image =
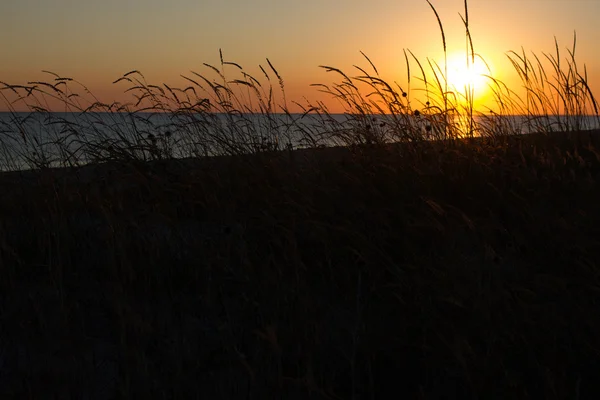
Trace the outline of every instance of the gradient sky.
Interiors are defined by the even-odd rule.
[[[259,64],[265,65],[267,56],[285,79],[287,98],[317,98],[316,89],[308,87],[310,83],[329,83],[335,78],[317,67],[321,64],[331,65],[352,73],[352,64],[368,66],[358,51],[366,52],[387,80],[407,81],[402,49],[409,48],[422,60],[426,58],[441,59],[442,47],[437,22],[426,0],[382,0],[370,3],[363,0],[104,0],[7,0],[0,3],[0,81],[16,84],[46,78],[40,70],[48,70],[80,80],[104,101],[121,100],[124,87],[110,84],[129,70],[138,69],[153,83],[165,82],[177,86],[185,86],[179,76],[191,70],[202,73],[206,71],[202,63],[219,64],[218,49],[222,49],[226,59],[239,63],[249,72],[260,76]],[[470,23],[475,48],[493,67],[493,74],[510,85],[513,76],[505,55],[508,50],[520,50],[521,46],[537,53],[554,51],[554,35],[563,49],[572,45],[574,30],[578,37],[578,65],[586,64],[592,88],[600,96],[600,53],[598,49],[600,0],[469,0]],[[431,0],[439,13],[445,28],[450,52],[463,49],[465,44],[463,28],[459,13],[463,14],[463,0]]]

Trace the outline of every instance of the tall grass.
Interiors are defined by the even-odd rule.
[[[403,85],[383,79],[374,63],[362,51],[368,67],[354,66],[355,76],[332,66],[320,66],[338,79],[329,84],[313,84],[317,89],[327,94],[344,110],[342,117],[331,112],[324,102],[287,103],[283,78],[268,59],[260,77],[251,76],[237,63],[225,60],[220,51],[220,66],[204,64],[205,72],[191,72],[181,77],[187,86],[181,88],[147,82],[143,74],[137,70],[128,72],[112,83],[125,86],[124,92],[131,94],[132,102],[103,104],[81,82],[49,72],[50,80],[17,85],[1,82],[0,93],[9,112],[10,118],[0,120],[0,149],[2,170],[56,166],[72,166],[112,160],[144,160],[242,154],[309,147],[360,145],[393,142],[416,142],[424,140],[503,135],[532,131],[540,132],[580,130],[586,128],[585,118],[590,115],[598,116],[598,104],[590,89],[586,67],[580,68],[576,60],[576,36],[565,60],[555,39],[555,54],[544,53],[540,58],[534,53],[510,51],[506,56],[520,77],[525,94],[520,96],[518,88],[509,88],[489,71],[488,84],[496,105],[482,109],[475,109],[474,88],[470,83],[463,88],[450,88],[448,79],[447,40],[442,21],[434,5],[427,1],[439,25],[444,57],[442,65],[432,59],[419,60],[409,49],[405,49],[406,79]],[[478,60],[485,61],[475,50],[469,22],[468,2],[465,0],[462,20],[465,31],[465,53],[467,69]],[[526,116],[524,125],[510,120],[513,115]],[[56,114],[50,104],[60,104],[60,111],[71,114]],[[292,114],[290,104],[300,111]]]
[[[353,75],[333,66],[321,66],[339,82],[315,85],[346,111],[341,116],[330,111],[324,102],[293,102],[285,96],[285,80],[268,59],[257,77],[220,55],[220,63],[185,75],[183,88],[149,83],[140,71],[130,71],[114,82],[132,96],[131,102],[103,104],[78,81],[50,73],[48,82],[31,82],[24,86],[3,84],[1,93],[10,109],[7,120],[0,121],[0,161],[4,170],[106,163],[89,167],[0,174],[0,397],[7,398],[296,398],[446,398],[450,392],[459,398],[597,398],[600,351],[599,212],[600,136],[569,132],[553,135],[552,130],[575,130],[577,117],[598,112],[584,71],[575,67],[575,54],[548,69],[528,55],[509,53],[530,95],[522,96],[489,75],[497,102],[494,113],[476,110],[472,87],[448,89],[447,66],[430,59],[420,60],[406,49],[406,82],[387,82],[365,53],[366,67],[356,66]],[[524,128],[506,116],[521,112],[540,135],[515,135]],[[464,21],[468,63],[478,59],[470,32],[467,2]],[[339,148],[287,153],[288,148],[335,146]],[[194,157],[181,162],[145,162],[174,158]]]

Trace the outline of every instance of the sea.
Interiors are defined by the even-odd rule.
[[[0,112],[0,171],[20,170],[44,167],[62,167],[127,157],[142,159],[202,157],[246,153],[261,151],[349,145],[358,141],[384,140],[389,142],[424,139],[428,140],[443,139],[448,135],[448,126],[452,126],[454,134],[461,136],[480,136],[502,134],[526,134],[534,132],[589,130],[600,129],[600,116],[561,115],[557,116],[477,115],[470,119],[463,116],[453,117],[452,121],[443,121],[440,116],[418,115],[374,115],[352,114],[270,114],[163,113],[120,113]]]

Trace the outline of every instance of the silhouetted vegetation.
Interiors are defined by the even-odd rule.
[[[344,105],[347,121],[339,121],[322,103],[302,105],[304,114],[289,113],[282,77],[269,61],[262,82],[222,56],[220,68],[206,66],[217,78],[195,73],[185,78],[191,85],[183,89],[149,84],[138,70],[124,75],[117,83],[129,83],[138,104],[103,104],[76,96],[76,81],[58,76],[52,81],[3,88],[21,96],[16,104],[28,104],[32,113],[16,113],[1,126],[2,172],[0,180],[0,393],[3,398],[252,398],[478,398],[589,398],[600,393],[596,377],[600,371],[599,267],[600,241],[600,131],[583,129],[589,115],[599,115],[585,75],[577,71],[574,46],[563,64],[558,49],[548,72],[537,57],[510,53],[528,93],[524,100],[490,76],[499,110],[484,114],[473,107],[472,94],[447,91],[444,68],[429,60],[423,64],[407,50],[408,81],[405,87],[384,81],[371,61],[355,78],[336,68],[324,66],[343,81],[320,87]],[[44,107],[48,95],[60,100],[75,117],[71,120]],[[423,103],[416,96],[410,65],[422,72]],[[525,135],[506,116],[519,113],[534,133]],[[464,19],[471,61],[475,58],[466,15]],[[241,78],[227,79],[225,69],[239,70]],[[38,117],[46,118],[43,132],[34,131]],[[433,84],[422,66],[431,67]]]

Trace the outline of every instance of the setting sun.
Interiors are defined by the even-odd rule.
[[[472,91],[473,100],[481,99],[485,93],[489,83],[486,75],[490,75],[488,68],[484,62],[480,58],[475,57],[474,63],[471,59],[467,60],[466,54],[455,53],[448,58],[448,82],[449,90],[454,91],[462,97],[466,97],[466,94]]]

